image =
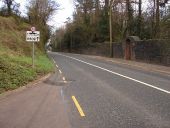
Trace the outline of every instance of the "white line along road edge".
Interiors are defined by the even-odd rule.
[[[54,63],[55,65],[56,63],[56,67],[59,68],[54,59],[52,59]]]
[[[75,60],[83,63],[89,65],[100,69],[108,72],[114,74],[118,76],[120,76],[127,79],[131,80],[144,85],[158,90],[168,94],[170,94],[170,91],[168,91],[166,90],[152,85],[141,81],[139,80],[137,80],[133,78],[120,74],[116,72],[111,71],[109,70],[96,65],[83,61],[73,57],[67,56],[62,54],[56,53],[58,55],[62,56]]]

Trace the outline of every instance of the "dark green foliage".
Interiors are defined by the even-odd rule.
[[[160,37],[163,38],[167,39],[170,38],[170,15],[166,16],[161,22],[161,33]]]
[[[145,10],[141,10],[144,8],[144,1],[140,0],[136,3],[129,0],[125,0],[124,2],[120,1],[114,1],[111,6],[112,12],[112,38],[113,42],[119,42],[123,40],[128,36],[137,36],[141,39],[154,39],[159,38],[166,39],[170,38],[170,18],[168,15],[169,12],[166,13],[166,8],[168,8],[168,5],[163,6],[160,11],[157,6],[154,6],[154,1],[148,1],[148,6]],[[76,0],[76,8],[73,17],[73,21],[68,20],[65,30],[60,28],[61,31],[56,31],[55,41],[57,48],[69,49],[70,51],[74,48],[86,48],[93,45],[94,43],[99,42],[97,43],[109,42],[110,38],[109,25],[109,16],[110,16],[109,12],[110,4],[109,0],[104,0],[103,3],[99,0],[92,0],[94,1],[86,0]],[[159,17],[158,13],[161,12],[163,17]],[[155,5],[160,4],[155,1]],[[63,39],[57,39],[58,37]],[[159,29],[160,26],[160,31]]]
[[[98,31],[97,31],[99,34],[99,38],[98,36],[99,40],[96,40],[100,42],[101,40],[106,41],[104,40],[109,40],[109,22],[108,18],[109,20],[108,15],[106,12],[103,12],[102,16],[101,14],[101,19],[99,21],[97,28]]]

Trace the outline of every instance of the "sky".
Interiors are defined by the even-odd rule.
[[[55,27],[54,28],[54,29],[58,28],[62,26],[64,26],[65,23],[64,23],[67,19],[68,17],[72,18],[72,16],[74,9],[73,0],[54,0],[60,4],[60,10],[56,11],[55,13],[49,21],[48,24]],[[28,0],[14,0],[18,3],[20,3],[20,10],[22,13],[22,15],[26,15],[27,11],[26,10],[26,5],[28,5],[28,1],[27,3]],[[0,1],[0,5],[2,4]]]
[[[72,16],[74,9],[74,7],[73,0],[54,0],[60,4],[60,10],[56,11],[55,13],[49,21],[48,24],[55,27],[53,27],[54,31],[55,29],[61,27],[62,25],[63,27],[65,23],[64,23],[67,19],[69,16],[72,20]],[[18,3],[20,3],[20,10],[22,13],[22,15],[26,15],[27,11],[26,10],[26,5],[28,5],[28,1],[30,0],[14,0]],[[143,0],[143,3],[148,3],[145,1],[149,1],[147,0]],[[2,4],[1,0],[0,1],[0,7]]]
[[[69,16],[72,20],[72,17],[74,9],[73,0],[57,0],[60,5],[60,7],[61,9],[57,11],[53,17],[52,18],[51,20],[50,18],[49,24],[55,26],[57,28],[62,26],[66,23],[64,23],[67,19]]]

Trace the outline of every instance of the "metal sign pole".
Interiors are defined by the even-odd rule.
[[[35,54],[35,50],[34,41],[32,44],[33,49],[32,54],[32,68],[36,67],[35,66],[34,61]]]
[[[28,42],[32,42],[32,67],[34,70],[35,66],[35,42],[39,42],[40,40],[40,31],[36,31],[36,28],[35,27],[31,27],[31,31],[26,31],[26,41]]]

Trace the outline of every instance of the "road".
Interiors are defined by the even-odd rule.
[[[56,65],[56,73],[39,85],[25,90],[8,97],[6,99],[0,100],[0,128],[52,128],[102,128],[170,128],[170,76],[159,74],[148,71],[144,71],[134,68],[101,60],[80,55],[64,53],[49,53],[49,55],[53,60]]]

